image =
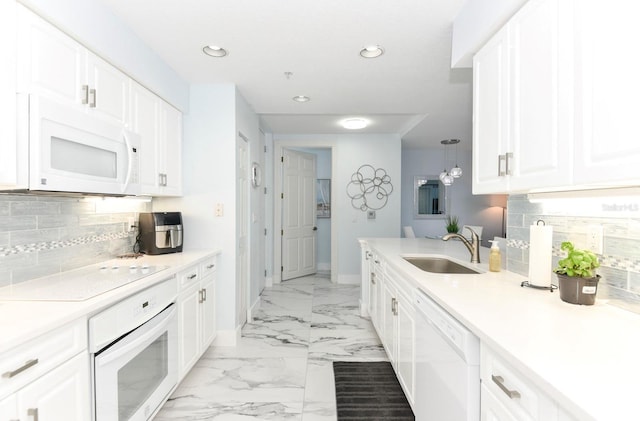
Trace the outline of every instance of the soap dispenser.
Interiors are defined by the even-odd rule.
[[[489,240],[492,244],[490,249],[489,262],[489,270],[492,272],[499,272],[501,269],[501,255],[497,240]]]

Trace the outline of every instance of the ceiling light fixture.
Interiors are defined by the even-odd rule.
[[[378,45],[372,45],[364,47],[360,50],[360,55],[365,58],[375,58],[381,56],[384,52],[383,48]]]
[[[294,101],[299,102],[301,103],[310,101],[310,97],[303,95],[297,95],[292,98]]]
[[[457,145],[461,141],[458,139],[448,139],[440,141],[442,145],[443,143],[445,150],[445,169],[440,173],[439,178],[442,183],[446,186],[449,186],[453,184],[455,178],[461,177],[462,173],[462,169],[458,166],[457,161]],[[446,170],[447,160],[447,145],[456,145],[456,162],[455,167],[448,171]]]
[[[360,118],[352,118],[341,121],[341,124],[343,128],[351,130],[355,130],[362,129],[368,126],[368,121],[364,119]]]
[[[218,46],[212,45],[208,45],[204,47],[203,48],[203,52],[208,55],[214,57],[223,57],[227,55],[227,51],[223,48]]]

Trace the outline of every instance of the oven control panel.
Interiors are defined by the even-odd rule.
[[[89,319],[89,353],[95,353],[119,337],[129,332],[151,319],[169,305],[174,302],[177,296],[177,279],[173,276],[117,303],[104,311]]]

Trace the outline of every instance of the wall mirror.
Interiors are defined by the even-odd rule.
[[[428,175],[424,176],[414,176],[414,219],[433,219],[444,218],[446,214],[447,191],[446,187],[442,184],[437,175]]]

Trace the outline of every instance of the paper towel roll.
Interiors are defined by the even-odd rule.
[[[551,226],[533,224],[530,228],[529,270],[529,284],[544,287],[550,287],[551,283],[552,265],[552,245],[553,227]]]

